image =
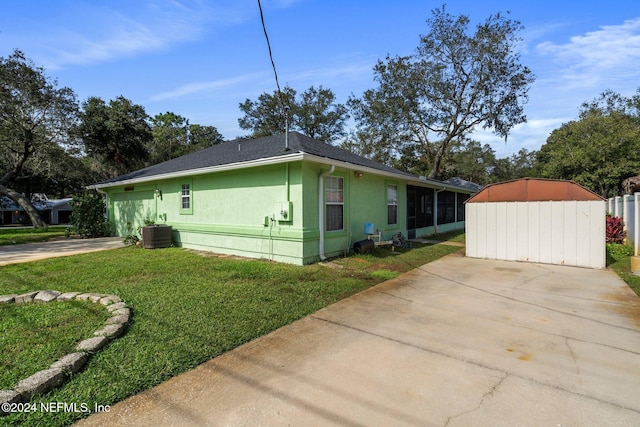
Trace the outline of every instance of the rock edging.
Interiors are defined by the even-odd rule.
[[[77,344],[74,352],[66,355],[52,364],[49,368],[39,371],[25,379],[21,380],[12,390],[0,390],[0,404],[28,402],[33,396],[44,394],[61,385],[74,374],[82,370],[91,356],[103,348],[107,343],[120,337],[125,333],[131,317],[131,310],[118,296],[105,294],[73,292],[62,293],[54,290],[42,290],[21,294],[0,295],[0,304],[46,303],[56,301],[85,300],[104,305],[112,315],[101,329],[95,331],[93,337],[85,339]],[[0,416],[7,415],[4,411],[0,410]]]

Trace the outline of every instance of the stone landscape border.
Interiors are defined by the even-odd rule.
[[[72,353],[66,355],[46,369],[40,371],[19,382],[13,390],[0,390],[0,403],[17,403],[28,402],[34,396],[44,394],[61,385],[74,374],[82,370],[91,356],[101,350],[107,343],[120,337],[125,333],[131,317],[131,310],[118,296],[105,294],[73,292],[62,293],[54,290],[41,290],[18,295],[14,294],[6,295],[0,295],[0,305],[4,304],[45,303],[56,301],[61,302],[73,300],[82,300],[103,304],[112,315],[101,329],[94,332],[94,336],[78,343]],[[0,416],[7,415],[1,409]]]

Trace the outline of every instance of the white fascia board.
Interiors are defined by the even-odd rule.
[[[412,185],[453,191],[472,194],[474,192],[466,188],[453,185],[438,181],[427,179],[421,179],[413,175],[407,175],[378,169],[347,162],[335,160],[305,153],[303,160],[312,161],[318,163],[336,166],[359,171],[387,177],[395,179],[403,180]]]
[[[412,185],[433,188],[444,190],[448,190],[468,194],[472,194],[476,192],[467,188],[454,185],[438,181],[427,179],[422,179],[418,178],[408,181]]]
[[[400,173],[396,173],[360,165],[348,162],[341,161],[319,156],[305,153],[303,155],[303,160],[329,165],[334,165],[334,166],[373,174],[403,180],[410,180],[411,176]]]
[[[253,160],[214,166],[196,169],[190,169],[181,171],[125,180],[101,184],[97,184],[85,187],[88,189],[98,189],[143,183],[175,178],[205,174],[254,167],[288,162],[302,160],[302,153],[293,153],[293,154]]]
[[[296,152],[288,155],[272,157],[208,167],[181,171],[138,178],[108,183],[91,185],[86,187],[88,189],[99,189],[151,182],[168,179],[178,178],[239,169],[283,163],[294,161],[307,161],[355,170],[405,181],[414,185],[450,190],[467,193],[473,193],[469,189],[426,179],[420,179],[414,176],[377,169],[348,162],[341,161],[306,153],[302,152]]]

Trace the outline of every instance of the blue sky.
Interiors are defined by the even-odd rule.
[[[4,2],[0,19],[0,56],[8,56],[16,47],[47,70],[47,74],[75,91],[81,101],[95,95],[107,101],[121,95],[144,107],[149,115],[170,111],[188,118],[190,122],[216,126],[227,140],[247,133],[238,127],[239,103],[276,89],[256,0],[29,0]],[[580,105],[609,89],[630,97],[640,86],[640,2],[624,0],[484,1],[446,1],[448,11],[453,14],[467,14],[475,24],[498,12],[511,12],[510,17],[523,23],[522,63],[532,69],[537,78],[530,91],[530,99],[524,109],[529,122],[514,129],[507,142],[486,132],[476,132],[474,138],[490,144],[500,158],[522,149],[539,149],[553,129],[576,117]],[[332,89],[342,104],[353,94],[360,97],[364,90],[374,87],[372,68],[379,58],[414,53],[420,35],[428,31],[425,21],[443,1],[377,0],[263,0],[263,10],[281,86],[287,84],[301,93],[312,85]]]

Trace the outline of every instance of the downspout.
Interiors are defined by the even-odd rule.
[[[435,190],[434,193],[435,197],[434,198],[434,224],[433,222],[434,228],[434,234],[438,234],[438,224],[437,226],[438,220],[438,193],[443,191],[447,189],[444,187],[439,190]]]
[[[290,201],[290,179],[289,162],[288,162],[286,163],[285,164],[285,192],[286,190],[285,199],[286,201]]]
[[[335,171],[335,166],[331,165],[329,170],[319,175],[318,188],[319,219],[318,221],[319,231],[319,256],[322,261],[326,260],[324,244],[324,196],[323,181],[325,177],[331,174]]]

